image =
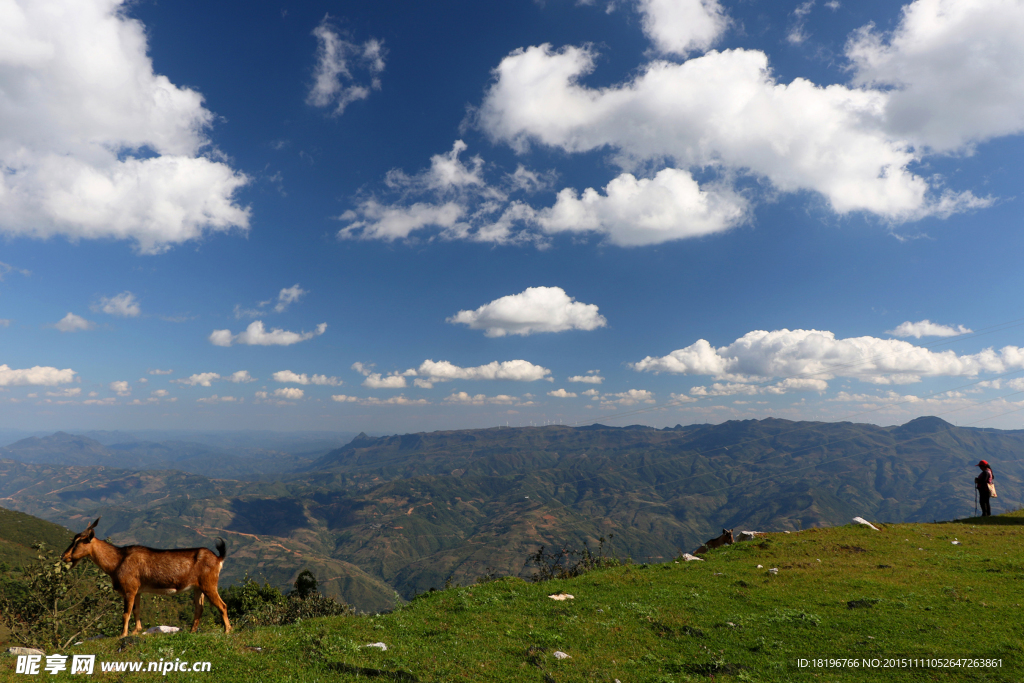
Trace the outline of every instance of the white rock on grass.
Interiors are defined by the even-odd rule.
[[[574,595],[563,593],[554,594],[547,596],[551,599],[559,601],[571,600],[574,599]]]
[[[154,626],[146,630],[144,634],[169,634],[178,632],[181,628],[177,627],[163,625],[157,625],[159,626]]]
[[[43,651],[34,648],[16,647],[9,647],[6,652],[11,655],[45,655]]]
[[[693,555],[689,553],[684,553],[682,556],[685,561],[704,561],[703,558]]]
[[[572,657],[566,653],[559,651],[555,651],[553,656],[557,659],[568,659]]]
[[[858,524],[866,526],[876,531],[880,530],[865,519],[861,517],[854,517],[852,521]]]
[[[385,651],[388,649],[385,643],[381,642],[376,642],[378,643],[373,643],[362,646],[363,647],[372,647],[382,649],[380,650]]]

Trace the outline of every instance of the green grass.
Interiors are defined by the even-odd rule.
[[[575,579],[533,584],[514,578],[426,594],[390,614],[316,619],[286,627],[242,630],[226,637],[211,624],[198,635],[148,636],[118,654],[116,638],[90,642],[72,650],[107,660],[210,660],[213,673],[168,673],[165,680],[227,682],[400,680],[437,681],[609,681],[662,683],[705,680],[734,681],[1019,681],[1024,675],[1024,639],[1021,632],[1024,598],[1024,511],[991,518],[938,524],[890,524],[878,532],[855,526],[772,534],[761,542],[742,543],[709,552],[706,561],[624,566],[597,570]],[[1000,669],[798,669],[797,657],[887,658],[892,657],[989,657],[1003,660]],[[165,677],[154,674],[96,674],[98,680],[152,680]],[[33,680],[13,673],[14,658],[0,659],[0,679]],[[561,590],[576,597],[559,603],[546,596]],[[359,646],[372,642],[386,642],[387,652]],[[569,654],[571,659],[555,660],[556,649]]]

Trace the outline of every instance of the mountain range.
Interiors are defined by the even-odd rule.
[[[247,574],[280,586],[291,582],[301,569],[311,568],[327,591],[367,611],[387,609],[449,579],[464,583],[486,573],[528,574],[526,558],[540,546],[595,546],[602,536],[613,553],[639,561],[664,562],[725,529],[788,530],[848,523],[854,515],[885,522],[946,520],[973,515],[973,479],[979,458],[993,462],[999,494],[996,510],[1016,509],[1024,504],[1024,431],[963,428],[926,416],[897,427],[765,419],[658,429],[646,427],[558,426],[446,431],[378,437],[359,435],[343,447],[313,455],[255,458],[245,481],[247,461],[234,455],[222,468],[242,475],[219,474],[222,454],[166,442],[117,447],[66,434],[20,441],[0,451],[0,504],[76,529],[102,515],[99,531],[118,543],[138,543],[159,547],[210,545],[218,535],[229,541],[229,561],[223,570],[226,584]],[[173,465],[204,460],[202,475]],[[133,470],[124,468],[125,457],[136,458]]]

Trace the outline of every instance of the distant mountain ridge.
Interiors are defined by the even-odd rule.
[[[134,472],[98,467],[68,467],[0,461],[0,503],[74,527],[101,511],[113,540],[165,547],[201,544],[220,534],[236,549],[228,578],[235,580],[244,570],[283,585],[307,564],[332,581],[339,594],[363,609],[381,609],[394,604],[392,588],[407,599],[450,578],[464,582],[492,570],[513,575],[524,571],[525,558],[540,545],[596,543],[597,537],[613,534],[612,551],[640,560],[665,561],[726,528],[785,530],[847,523],[855,515],[881,521],[928,521],[969,516],[973,511],[973,480],[980,457],[993,462],[1000,494],[996,509],[1014,509],[1024,504],[1024,432],[956,427],[932,416],[895,427],[848,423],[795,422],[773,418],[660,429],[637,426],[497,428],[371,437],[363,435],[270,481],[233,481],[171,471]]]

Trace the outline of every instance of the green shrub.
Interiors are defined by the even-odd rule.
[[[293,589],[287,598],[279,589],[266,583],[261,586],[258,582],[247,576],[241,586],[232,586],[225,591],[224,597],[231,618],[240,626],[279,626],[293,623],[306,619],[348,614],[354,612],[350,606],[316,592],[318,583],[313,573],[305,569],[297,578]]]
[[[22,645],[42,649],[63,651],[72,644],[91,635],[115,635],[121,631],[122,601],[114,592],[109,578],[90,562],[72,572],[70,563],[63,563],[56,552],[40,543],[32,546],[39,551],[36,562],[0,582],[0,623],[10,630],[11,640]]]
[[[533,564],[537,568],[537,572],[530,578],[534,581],[538,582],[556,579],[566,579],[580,576],[594,569],[605,567],[618,566],[619,562],[616,558],[605,555],[604,546],[614,535],[609,534],[608,539],[600,536],[597,552],[591,551],[589,545],[585,545],[583,550],[574,549],[565,544],[556,552],[550,552],[543,546],[535,553],[529,556],[528,562]]]

